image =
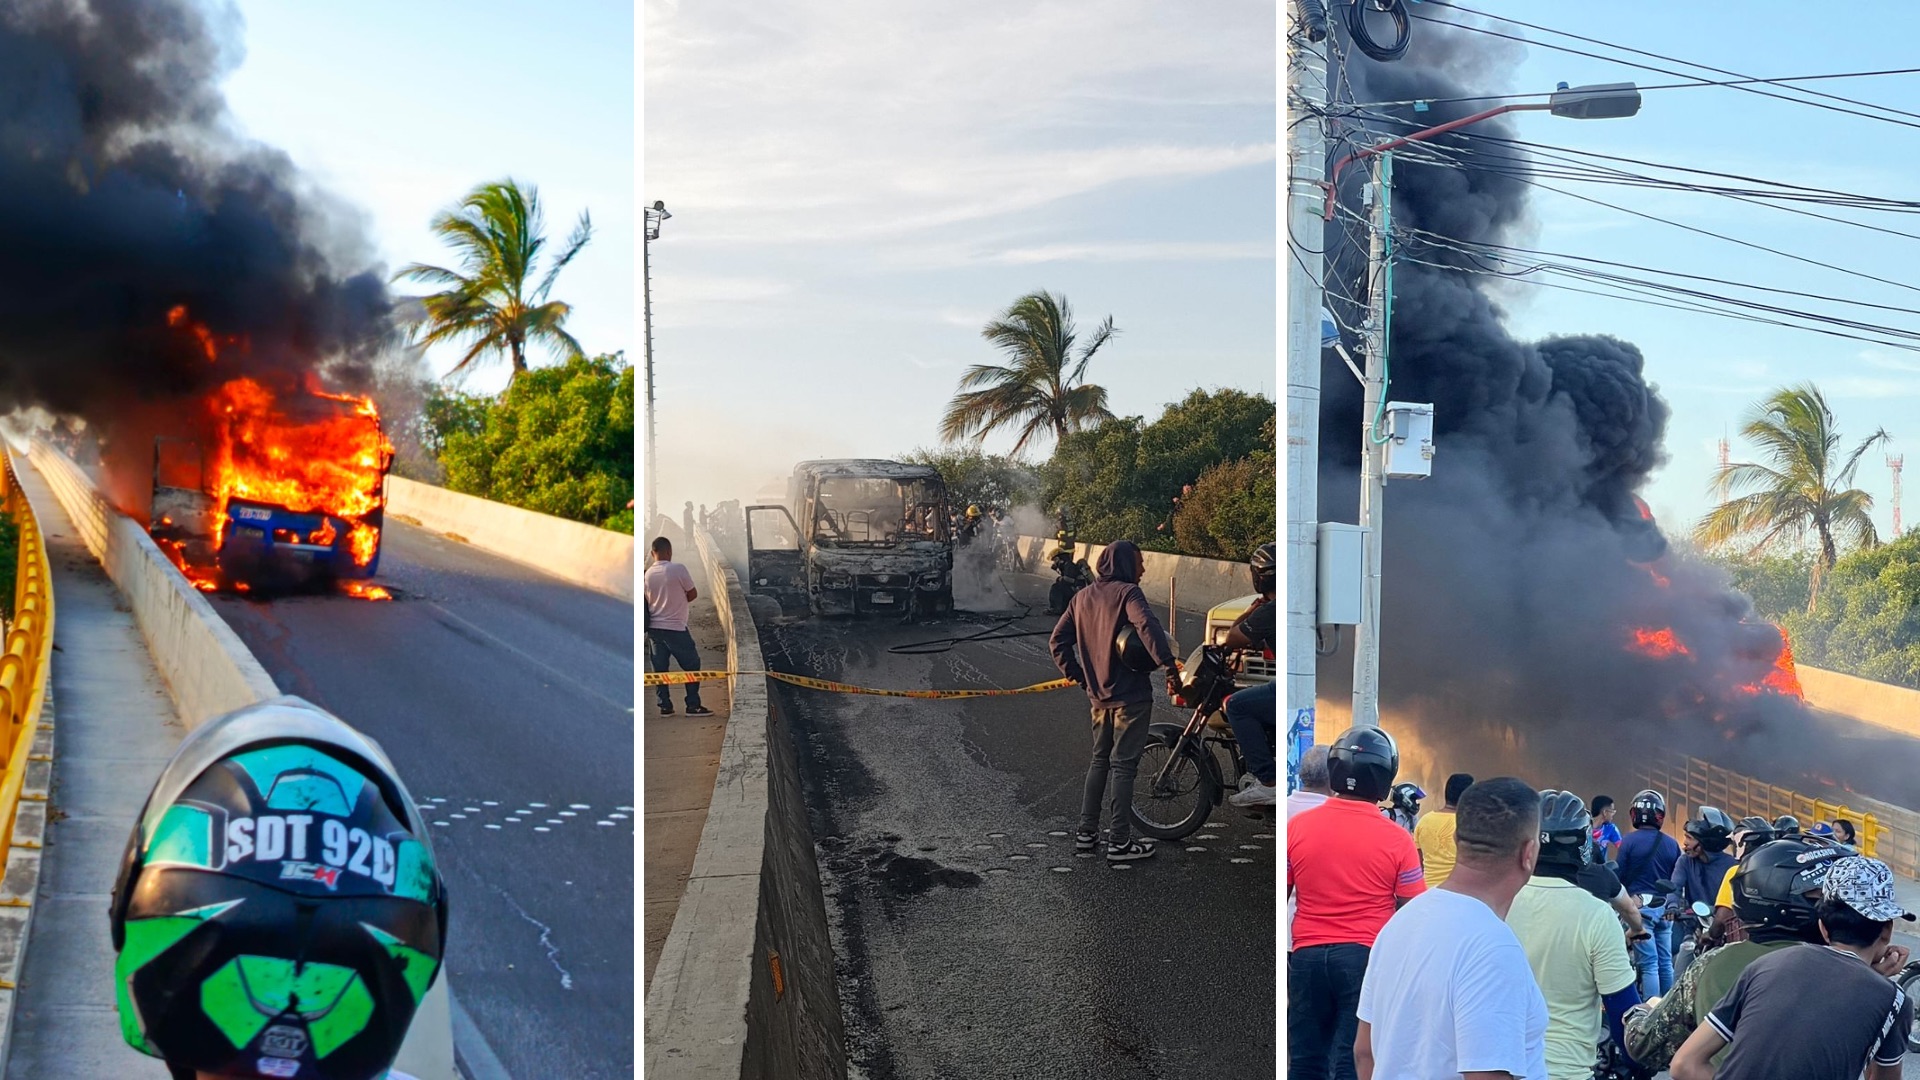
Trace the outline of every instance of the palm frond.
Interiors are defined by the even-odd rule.
[[[574,229],[563,246],[560,253],[550,264],[533,295],[535,302],[544,301],[553,286],[558,275],[580,252],[590,240],[592,235],[592,226],[589,214],[583,211]]]

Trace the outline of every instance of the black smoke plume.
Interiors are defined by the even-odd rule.
[[[230,6],[194,0],[0,0],[0,408],[37,406],[105,428],[149,426],[146,419],[242,373],[279,381],[319,374],[331,389],[358,389],[389,335],[390,301],[361,221],[311,188],[286,155],[241,135],[219,87],[239,62],[240,19]],[[219,347],[214,364],[189,322],[202,324]]]
[[[1544,786],[1629,786],[1636,763],[1677,750],[1693,752],[1777,781],[1797,781],[1811,768],[1799,746],[1816,721],[1796,699],[1742,691],[1767,673],[1781,639],[1712,565],[1671,552],[1634,497],[1661,463],[1669,406],[1647,381],[1641,350],[1611,333],[1518,341],[1507,330],[1498,280],[1472,271],[1464,255],[1419,240],[1417,229],[1464,241],[1526,244],[1528,183],[1512,174],[1423,162],[1411,151],[1394,162],[1393,220],[1402,258],[1395,263],[1389,399],[1434,403],[1437,447],[1430,480],[1389,482],[1386,493],[1382,657],[1383,720],[1436,754],[1439,773],[1515,770]],[[1421,21],[1404,60],[1381,65],[1347,49],[1349,100],[1365,103],[1501,93],[1515,54],[1463,31]],[[1322,369],[1320,504],[1323,520],[1356,520],[1362,391],[1341,359],[1329,351]],[[1351,328],[1365,321],[1367,234],[1361,186],[1369,170],[1363,161],[1341,173],[1340,214],[1326,229],[1329,307]],[[1353,116],[1334,120],[1331,156],[1486,108],[1485,101],[1436,105],[1400,126]],[[1320,663],[1324,724],[1341,724],[1350,690],[1351,652],[1344,650]],[[1671,628],[1690,654],[1658,660],[1633,650],[1635,628]],[[1483,136],[1522,137],[1504,117],[1436,141],[1444,150]],[[1864,783],[1881,768],[1854,760],[1834,766]],[[1359,340],[1348,332],[1345,346],[1358,360]]]

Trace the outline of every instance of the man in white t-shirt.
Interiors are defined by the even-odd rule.
[[[1391,918],[1376,937],[1359,998],[1355,1059],[1359,1077],[1488,1080],[1547,1080],[1544,1046],[1547,1009],[1521,944],[1504,921],[1516,895],[1531,877],[1539,850],[1540,796],[1521,780],[1502,777],[1475,783],[1461,796],[1456,817],[1457,863],[1445,884],[1414,897]]]
[[[647,615],[645,631],[650,647],[650,669],[656,672],[668,672],[672,661],[678,661],[684,671],[700,671],[699,653],[688,627],[690,603],[699,597],[690,573],[685,566],[672,561],[672,545],[664,535],[651,542],[654,560],[645,573],[643,581]],[[689,682],[685,689],[686,714],[690,716],[710,716],[713,712],[701,705],[698,682]],[[673,716],[669,686],[663,684],[656,687],[660,716]]]

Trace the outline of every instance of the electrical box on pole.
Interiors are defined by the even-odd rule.
[[[1433,405],[1389,401],[1385,407],[1385,432],[1387,439],[1382,448],[1384,459],[1384,475],[1391,479],[1419,479],[1430,477],[1434,451],[1433,436]]]
[[[1364,605],[1368,528],[1336,521],[1318,523],[1316,590],[1317,608],[1316,625],[1356,625],[1362,620]]]

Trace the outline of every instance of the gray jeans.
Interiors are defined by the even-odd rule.
[[[1138,761],[1146,745],[1152,708],[1151,702],[1112,708],[1092,710],[1093,753],[1084,789],[1079,832],[1099,833],[1102,798],[1110,789],[1108,843],[1118,845],[1128,843],[1131,831],[1131,805]]]

